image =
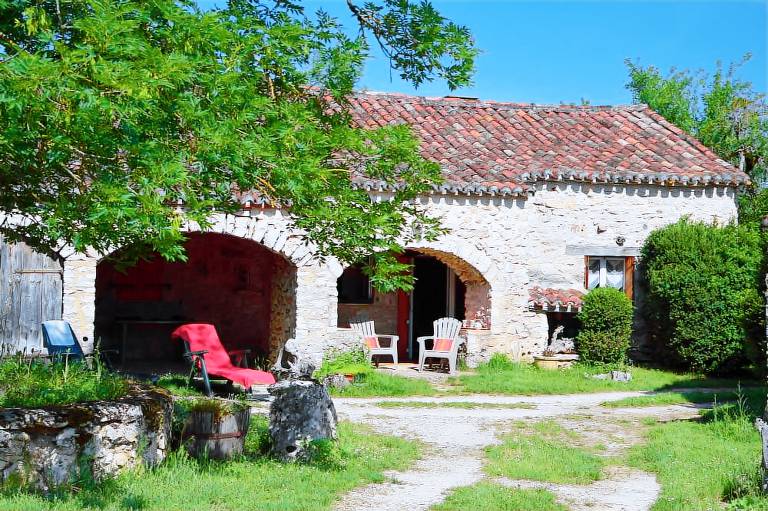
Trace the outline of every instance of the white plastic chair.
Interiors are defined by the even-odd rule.
[[[375,355],[380,355],[391,356],[395,365],[398,364],[398,353],[397,344],[400,338],[396,335],[387,335],[377,334],[375,331],[374,321],[370,320],[359,319],[350,321],[351,328],[359,335],[368,355],[369,363]],[[381,345],[380,339],[389,339],[388,345],[384,346]]]
[[[445,317],[438,319],[433,322],[433,327],[434,335],[430,336],[423,336],[416,338],[419,345],[419,372],[423,371],[424,362],[428,358],[448,359],[450,374],[455,374],[456,370],[458,349],[465,340],[460,338],[459,334],[462,324],[458,319]],[[426,341],[432,339],[433,343],[432,349],[427,350],[425,345]]]

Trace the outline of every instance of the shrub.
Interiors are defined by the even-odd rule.
[[[632,330],[633,306],[628,297],[621,291],[611,288],[596,288],[588,293],[585,297],[582,309],[578,316],[582,326],[577,338],[577,346],[581,361],[588,362],[615,363],[624,362],[629,348]]]
[[[655,231],[648,237],[642,251],[648,288],[647,303],[644,309],[652,335],[680,364],[690,369],[711,373],[724,371],[744,365],[749,356],[756,357],[764,351],[757,347],[763,336],[759,334],[763,302],[760,292],[760,284],[763,250],[759,231],[754,228],[733,225],[721,226],[693,223],[685,220]]]

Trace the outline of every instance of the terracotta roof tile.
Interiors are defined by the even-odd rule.
[[[541,288],[537,286],[529,290],[529,308],[536,310],[559,312],[577,312],[581,310],[584,293],[575,289],[565,289]]]
[[[422,155],[441,164],[445,183],[439,189],[443,191],[512,194],[523,193],[532,182],[538,180],[563,180],[652,183],[666,185],[704,186],[714,184],[738,185],[748,183],[748,177],[690,136],[644,105],[602,106],[536,105],[481,101],[458,98],[431,98],[393,94],[361,93],[351,98],[351,111],[355,124],[370,128],[386,125],[409,123],[422,143]],[[374,188],[383,184],[360,178],[358,183]]]

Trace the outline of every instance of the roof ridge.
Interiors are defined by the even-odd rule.
[[[569,104],[529,103],[483,99],[473,99],[456,96],[422,96],[395,92],[373,91],[355,91],[353,95],[358,97],[373,96],[378,98],[385,97],[395,99],[418,100],[423,102],[438,103],[455,106],[482,107],[502,107],[518,109],[541,110],[555,110],[559,109],[573,111],[604,111],[608,110],[631,111],[641,111],[645,105],[639,104],[595,105],[588,104],[584,105]]]

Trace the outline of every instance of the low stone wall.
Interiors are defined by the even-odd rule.
[[[92,475],[96,480],[115,475],[124,469],[135,467],[141,463],[151,466],[163,461],[170,444],[170,431],[173,409],[172,396],[161,390],[136,385],[125,397],[112,401],[103,401],[30,409],[16,408],[0,409],[0,477],[4,481],[10,478],[24,484],[31,485],[43,491]]]

